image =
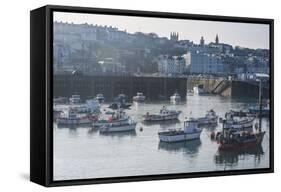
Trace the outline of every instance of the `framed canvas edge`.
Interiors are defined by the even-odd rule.
[[[225,176],[242,175],[266,173],[274,173],[274,19],[269,19],[257,18],[224,16],[208,15],[164,12],[156,12],[131,10],[99,8],[81,7],[65,6],[51,5],[45,5],[46,13],[46,64],[45,62],[46,70],[46,89],[47,93],[46,110],[46,126],[45,130],[46,136],[46,179],[45,186],[49,187],[62,186],[92,184],[114,183],[144,181],[156,180],[179,179],[204,177]],[[231,22],[237,22],[269,24],[270,28],[270,105],[271,109],[270,120],[270,164],[269,168],[253,169],[230,170],[226,171],[197,172],[172,174],[151,175],[135,176],[117,177],[77,179],[78,180],[53,180],[53,126],[51,121],[52,119],[52,88],[53,84],[52,77],[52,40],[53,36],[52,32],[53,24],[53,13],[55,11],[83,13],[102,14],[114,15],[135,16],[163,18],[188,19]]]

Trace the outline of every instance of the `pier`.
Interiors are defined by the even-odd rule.
[[[259,93],[259,82],[257,81],[250,80],[246,81],[236,80],[230,80],[223,78],[206,78],[190,77],[188,78],[187,79],[187,90],[192,90],[193,87],[202,84],[206,90],[210,93],[222,96],[230,97],[234,98],[245,97],[251,98],[258,99]],[[264,98],[269,98],[270,90],[269,83],[267,82],[263,82],[262,87],[262,93]]]

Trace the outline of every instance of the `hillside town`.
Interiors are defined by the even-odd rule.
[[[214,41],[207,44],[202,35],[199,45],[187,39],[181,40],[179,32],[170,32],[170,38],[160,37],[154,33],[143,33],[141,32],[129,33],[125,30],[123,31],[111,26],[102,26],[90,24],[76,24],[64,22],[54,22],[54,70],[55,74],[61,74],[77,72],[89,75],[111,75],[126,76],[135,75],[170,76],[176,77],[192,75],[232,76],[238,78],[252,78],[257,74],[269,75],[269,49],[253,49],[226,44],[221,42],[218,34],[214,37]]]

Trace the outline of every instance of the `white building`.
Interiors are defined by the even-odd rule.
[[[112,58],[106,58],[102,61],[99,61],[98,63],[100,66],[102,70],[102,73],[124,73],[125,71],[125,66],[121,65],[121,63],[117,62]]]
[[[185,70],[186,66],[185,60],[183,57],[179,56],[163,56],[163,55],[159,57],[158,62],[158,72],[163,74],[176,75],[182,74]]]
[[[197,51],[193,51],[188,53],[190,61],[189,60],[190,66],[190,71],[191,73],[208,74],[219,74],[223,73],[223,64],[221,59],[214,54],[208,54],[201,52]]]

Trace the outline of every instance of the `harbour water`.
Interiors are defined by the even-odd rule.
[[[188,96],[186,100],[177,105],[170,104],[169,102],[150,102],[142,104],[134,103],[130,109],[125,112],[138,122],[136,131],[123,133],[100,134],[98,129],[89,127],[63,128],[58,128],[54,122],[54,180],[97,178],[127,176],[147,175],[214,171],[235,170],[259,168],[269,168],[269,136],[270,122],[266,117],[262,121],[262,128],[266,133],[261,147],[255,149],[223,153],[218,152],[218,144],[210,140],[210,135],[212,131],[222,130],[221,123],[214,127],[204,127],[200,139],[186,142],[172,143],[160,143],[158,137],[158,131],[161,130],[181,127],[185,117],[200,117],[205,115],[207,110],[213,109],[221,118],[229,109],[239,110],[257,103],[256,99],[251,101],[246,99],[236,100],[229,98],[217,96]],[[178,121],[158,123],[146,123],[142,122],[142,117],[146,112],[153,113],[158,113],[164,104],[169,108],[183,111]],[[102,110],[107,109],[108,104],[102,104]]]

